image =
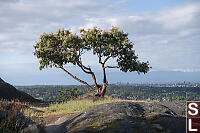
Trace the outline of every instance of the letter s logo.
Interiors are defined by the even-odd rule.
[[[188,112],[191,115],[194,116],[198,114],[198,109],[197,108],[198,108],[198,105],[196,103],[189,103],[188,107],[189,107],[190,110]],[[192,105],[195,106],[195,107],[192,107]],[[192,110],[191,112],[190,110]],[[194,111],[194,113],[192,111]],[[196,107],[196,108],[195,107]]]

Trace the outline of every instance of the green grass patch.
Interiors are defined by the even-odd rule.
[[[90,99],[76,99],[65,102],[57,103],[53,103],[46,107],[31,106],[31,107],[24,111],[25,115],[31,117],[43,117],[51,115],[55,115],[68,114],[78,113],[83,111],[93,106],[102,104],[107,103],[117,102],[122,101],[137,102],[139,101],[131,100],[124,100],[116,98],[112,98],[107,96],[105,96],[105,98],[94,101]],[[141,101],[144,102],[146,101]]]
[[[89,108],[93,106],[102,104],[107,103],[116,102],[121,100],[119,99],[108,98],[110,97],[106,98],[102,100],[93,101],[88,99],[77,100],[73,100],[66,102],[52,104],[44,110],[44,115],[55,114],[67,114],[80,112]]]

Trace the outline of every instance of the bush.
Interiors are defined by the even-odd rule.
[[[24,120],[23,123],[21,120],[23,115],[24,105],[23,105],[18,101],[12,101],[0,100],[0,132],[5,133],[12,133],[19,132],[23,127],[24,129],[25,123],[23,124]]]
[[[57,101],[61,102],[65,101],[69,101],[69,100],[77,98],[80,94],[78,90],[77,89],[73,87],[72,89],[65,89],[59,88],[61,89],[57,90],[58,94],[57,97]]]

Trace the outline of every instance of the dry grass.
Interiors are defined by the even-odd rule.
[[[47,114],[45,115],[52,114],[62,114],[75,113],[80,112],[89,108],[96,105],[107,103],[115,102],[119,101],[119,99],[115,99],[107,98],[106,99],[94,101],[87,99],[77,100],[73,100],[66,102],[62,103],[52,104],[47,108],[45,113]]]
[[[77,99],[66,102],[59,103],[55,103],[48,105],[50,106],[42,107],[38,107],[38,105],[31,105],[27,103],[22,103],[18,101],[11,101],[11,102],[4,100],[0,100],[0,113],[3,112],[6,114],[4,118],[2,120],[1,118],[0,128],[0,132],[6,132],[19,131],[19,129],[20,128],[16,127],[16,116],[18,116],[18,114],[22,114],[26,116],[32,120],[33,121],[37,123],[37,125],[44,125],[44,118],[48,118],[50,116],[57,116],[67,114],[72,114],[81,112],[93,106],[102,104],[107,103],[118,102],[122,101],[135,102],[149,102],[147,101],[143,101],[127,100],[117,99],[119,98],[104,97],[106,98],[94,101],[90,99]]]
[[[127,100],[119,99],[119,101],[134,102],[139,103],[143,102],[141,103],[151,103],[151,101],[139,100]]]
[[[23,115],[23,112],[27,106],[27,103],[23,103],[19,102],[19,100],[8,101],[6,100],[1,99],[0,102],[0,132],[8,132],[6,133],[12,132],[10,133],[14,132],[18,132],[21,128],[21,123],[17,122],[18,121],[18,117],[20,117],[20,115]]]
[[[32,117],[36,116],[37,117],[44,117],[49,115],[53,115],[68,114],[78,113],[91,107],[97,105],[107,103],[116,102],[121,100],[115,98],[115,99],[107,97],[107,98],[100,100],[95,101],[87,99],[79,99],[67,101],[68,102],[56,103],[51,104],[47,107],[35,107],[33,106],[28,109],[24,111],[27,116]]]
[[[25,114],[30,117],[35,117],[33,116],[39,117],[43,117],[51,115],[69,114],[77,113],[82,112],[82,111],[87,109],[93,106],[102,104],[107,103],[118,102],[122,101],[135,102],[143,102],[147,103],[148,101],[139,100],[141,101],[132,100],[122,100],[122,99],[106,97],[106,98],[99,100],[95,101],[88,99],[79,99],[68,101],[69,102],[55,103],[51,104],[47,107],[32,107],[29,109],[25,111]]]

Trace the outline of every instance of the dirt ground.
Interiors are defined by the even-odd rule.
[[[68,114],[63,114],[53,115],[45,116],[43,119],[43,120],[45,124],[46,125],[54,123],[56,121],[61,117],[65,116],[70,118],[72,115],[77,114],[75,113],[72,113]]]

